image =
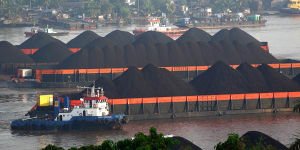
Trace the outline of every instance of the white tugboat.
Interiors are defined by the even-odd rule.
[[[125,115],[121,114],[117,115],[109,115],[109,105],[107,102],[108,99],[104,96],[103,88],[97,88],[93,87],[77,87],[87,90],[87,97],[80,98],[80,104],[76,106],[70,106],[70,102],[68,98],[64,98],[62,107],[61,104],[61,99],[57,98],[54,101],[54,106],[50,106],[49,112],[40,114],[37,105],[29,112],[31,117],[30,119],[22,119],[16,120],[11,123],[11,128],[19,130],[51,130],[56,129],[60,130],[77,129],[97,129],[101,128],[108,129],[121,129],[121,124],[126,122],[125,119]],[[97,90],[97,92],[94,91]]]

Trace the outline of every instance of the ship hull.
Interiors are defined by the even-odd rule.
[[[281,13],[286,14],[296,15],[300,15],[300,9],[290,8],[284,8],[280,10]]]
[[[70,34],[67,32],[61,32],[57,33],[46,33],[52,36],[64,36]],[[25,32],[25,36],[28,37],[30,37],[36,34],[37,33],[31,32]]]
[[[104,116],[100,117],[92,116],[77,116],[68,121],[58,121],[50,120],[34,119],[20,120],[16,120],[11,123],[11,129],[14,130],[86,130],[105,129],[109,129],[116,130],[121,129],[123,123],[125,123],[124,119],[125,119],[124,115],[115,115],[111,116]]]
[[[229,28],[240,27],[238,28],[245,27],[258,27],[265,26],[266,21],[261,21],[259,22],[240,23],[226,23],[210,24],[179,24],[181,23],[177,24],[173,24],[176,25],[177,27],[184,28],[192,28],[196,27],[194,28],[207,29],[214,29]]]
[[[157,31],[155,32],[160,32],[172,38],[175,38],[179,37],[185,33],[186,30],[187,32],[187,29],[182,29],[180,30],[175,30],[161,31]],[[148,31],[146,30],[134,30],[133,33],[135,36],[138,36]]]

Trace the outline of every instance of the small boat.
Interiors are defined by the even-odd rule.
[[[93,87],[77,87],[80,88],[86,89],[87,93],[87,96],[82,98],[79,100],[71,100],[67,97],[63,98],[56,97],[50,94],[44,95],[40,95],[40,98],[37,103],[27,114],[31,117],[27,119],[21,119],[15,120],[11,122],[11,129],[16,130],[74,130],[72,129],[80,130],[93,129],[91,130],[100,129],[121,129],[121,124],[126,123],[126,119],[125,115],[121,114],[114,115],[110,115],[109,108],[108,98],[104,96],[103,88],[95,88],[95,84]],[[97,90],[97,92],[94,91]]]
[[[185,31],[187,31],[187,29],[183,29],[177,28],[173,29],[173,27],[169,26],[167,22],[168,22],[166,19],[165,23],[161,23],[160,19],[156,18],[155,18],[148,20],[149,24],[149,25],[144,28],[137,29],[133,30],[133,34],[136,36],[137,36],[148,31],[153,31],[160,32],[172,38],[177,38],[184,34]]]
[[[69,32],[57,32],[52,29],[54,28],[49,28],[48,26],[43,30],[42,30],[38,28],[31,28],[31,31],[29,32],[25,32],[25,36],[28,37],[30,37],[34,35],[35,34],[40,33],[38,32],[43,32],[48,34],[52,36],[63,36],[69,34]]]
[[[295,15],[299,15],[300,13],[300,0],[289,0],[287,7],[288,8],[282,8],[280,11],[281,13]]]

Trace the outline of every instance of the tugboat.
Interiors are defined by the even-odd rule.
[[[63,36],[69,34],[69,32],[56,32],[52,29],[54,28],[49,28],[47,24],[47,27],[43,30],[36,28],[31,28],[31,32],[25,32],[25,36],[28,37],[30,37],[34,35],[35,34],[40,33],[38,32],[43,32],[48,34],[52,36]]]
[[[283,8],[279,11],[282,13],[287,14],[299,15],[300,13],[300,0],[289,0],[287,7],[288,6],[287,8]]]
[[[168,25],[168,21],[165,19],[164,23],[161,23],[160,19],[156,18],[148,19],[149,25],[142,29],[143,28],[133,30],[133,34],[136,36],[137,36],[145,32],[149,31],[153,31],[160,32],[172,38],[177,38],[184,34],[185,31],[187,31],[187,29],[179,29],[181,28],[174,29],[170,26]]]
[[[114,115],[110,115],[109,110],[109,104],[107,103],[108,99],[104,95],[103,88],[95,88],[95,84],[93,87],[77,87],[79,88],[86,89],[88,96],[75,101],[74,102],[70,101],[68,97],[63,98],[55,97],[52,95],[40,95],[40,98],[38,102],[27,114],[31,117],[27,119],[19,119],[11,122],[11,129],[14,130],[74,130],[72,129],[80,130],[93,129],[91,130],[100,129],[121,129],[121,125],[126,122],[126,117],[122,114]],[[97,90],[97,92],[94,91]]]

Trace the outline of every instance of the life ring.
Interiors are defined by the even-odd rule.
[[[93,104],[93,107],[96,108],[96,104]]]
[[[82,113],[79,113],[79,116],[82,116]]]

